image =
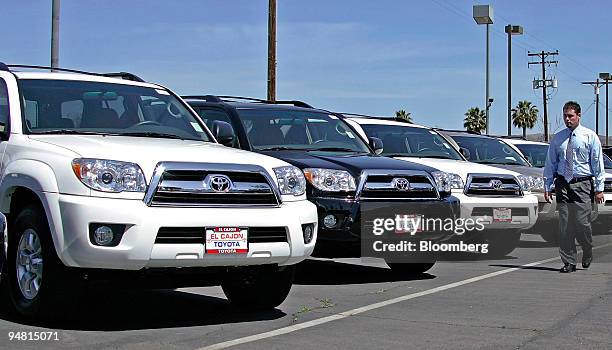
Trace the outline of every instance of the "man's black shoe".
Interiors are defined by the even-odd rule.
[[[582,262],[582,267],[585,268],[589,268],[591,264],[593,258],[592,255],[583,255]]]
[[[559,271],[561,273],[566,273],[575,272],[576,270],[576,265],[569,264],[565,264]]]

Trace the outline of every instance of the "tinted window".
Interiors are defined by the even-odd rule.
[[[604,160],[604,168],[607,169],[612,169],[612,159],[608,156],[605,154],[603,154]]]
[[[5,129],[8,125],[9,117],[9,110],[8,93],[6,84],[4,80],[0,78],[0,123],[3,123]],[[5,130],[0,130],[1,132]]]
[[[256,150],[274,149],[280,147],[294,149],[310,150],[360,152],[370,152],[366,144],[350,128],[345,122],[334,116],[323,113],[297,110],[265,109],[258,110],[252,109],[239,109],[238,113],[245,128],[251,146]]]
[[[530,162],[533,166],[538,167],[544,167],[547,156],[549,145],[530,144],[517,144],[516,146]]]
[[[469,161],[485,164],[495,164],[520,165],[529,166],[529,165],[518,152],[504,142],[495,138],[464,136],[452,136],[459,146],[467,149],[470,154]]]
[[[152,137],[172,137],[209,142],[210,138],[196,117],[176,98],[163,89],[117,84],[79,81],[45,80],[22,80],[21,88],[25,101],[26,133],[58,133],[62,132],[85,133],[92,133]]]
[[[382,139],[384,148],[382,155],[391,156],[421,157],[440,158],[462,160],[462,157],[452,147],[446,140],[435,132],[428,129],[397,125],[361,124],[368,137],[376,137]]]

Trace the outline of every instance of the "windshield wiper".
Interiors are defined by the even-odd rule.
[[[118,135],[115,133],[102,132],[86,131],[70,129],[52,129],[54,130],[34,131],[30,134],[36,135],[47,134],[74,134],[95,135]]]
[[[324,148],[309,149],[306,151],[321,151],[340,152],[348,152],[359,153],[363,153],[363,152],[351,149],[339,147],[322,147]]]
[[[161,138],[178,139],[185,140],[185,138],[174,134],[163,133],[153,132],[126,132],[128,133],[123,133],[113,134],[116,135],[124,136],[145,137],[156,137]]]
[[[507,165],[524,165],[524,164],[517,162],[510,161],[502,162],[484,161],[477,161],[477,163],[484,164],[490,164]]]
[[[274,146],[276,147],[271,147],[256,149],[254,150],[261,151],[275,151],[288,150],[292,150],[303,151],[307,149],[302,148],[294,148],[283,146]]]

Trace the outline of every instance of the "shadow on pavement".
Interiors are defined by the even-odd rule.
[[[558,244],[552,242],[540,241],[520,241],[518,248],[541,248],[554,247],[558,247]]]
[[[119,291],[108,290],[104,288],[87,293],[78,307],[78,313],[69,317],[58,316],[58,320],[28,322],[15,318],[0,311],[0,319],[12,322],[53,329],[96,331],[113,331],[153,329],[210,325],[278,319],[287,314],[277,309],[263,312],[241,312],[233,308],[226,299],[172,290],[145,290],[139,289]]]
[[[555,268],[538,266],[524,266],[516,265],[497,264],[493,264],[488,266],[495,267],[516,268],[527,270],[549,271],[555,272],[558,273],[561,266],[561,264],[559,268]],[[577,270],[582,270],[579,268],[577,268]]]
[[[509,255],[501,257],[489,256],[486,254],[477,253],[457,252],[447,253],[440,254],[437,261],[445,261],[449,262],[456,261],[491,261],[508,260],[512,260],[517,259],[517,257]]]
[[[393,273],[391,269],[384,267],[379,267],[359,265],[339,262],[330,260],[315,260],[309,259],[299,264],[296,273],[294,284],[305,285],[332,285],[355,284],[390,282],[432,279],[436,277],[427,273],[416,274],[409,276],[400,275]]]

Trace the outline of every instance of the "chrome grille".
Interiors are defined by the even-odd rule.
[[[158,164],[144,200],[150,206],[204,207],[245,206],[278,206],[281,202],[279,193],[273,181],[262,167],[254,165],[164,162]]]
[[[439,198],[439,194],[435,186],[432,178],[425,172],[396,170],[365,170],[362,174],[358,190],[358,197],[363,200],[377,200],[381,199],[388,200],[413,199],[435,199]]]
[[[464,192],[466,195],[483,196],[522,196],[522,191],[520,185],[515,177],[511,175],[499,174],[469,174],[467,182],[465,186]]]

